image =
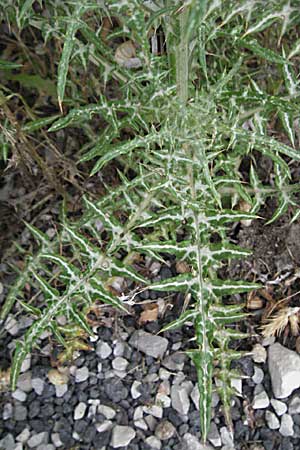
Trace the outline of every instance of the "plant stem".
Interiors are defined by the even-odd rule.
[[[178,97],[183,104],[186,104],[188,97],[188,90],[189,68],[188,64],[189,56],[189,45],[187,31],[187,21],[189,12],[188,8],[184,8],[181,13],[179,18],[180,34],[180,41],[176,49],[176,77],[177,93]]]

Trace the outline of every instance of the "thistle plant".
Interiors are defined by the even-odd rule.
[[[101,174],[103,166],[118,164],[119,184],[113,189],[107,185],[107,194],[96,200],[86,195],[81,218],[70,221],[64,208],[59,234],[51,239],[31,225],[26,224],[40,245],[40,251],[28,257],[26,265],[9,292],[1,313],[3,321],[16,302],[37,319],[15,349],[11,374],[11,386],[15,388],[21,364],[45,329],[50,330],[61,346],[67,346],[69,331],[57,322],[58,316],[65,315],[69,326],[81,327],[87,335],[94,333],[88,324],[87,311],[97,301],[128,312],[128,304],[134,305],[134,298],[130,296],[130,285],[159,291],[182,292],[191,296],[190,307],[173,322],[166,325],[161,333],[192,322],[195,336],[187,353],[196,367],[200,397],[199,405],[202,439],[206,440],[210,426],[213,377],[218,380],[217,387],[223,403],[226,421],[230,427],[230,400],[234,392],[229,380],[240,375],[231,368],[231,362],[243,354],[232,349],[231,342],[246,336],[230,325],[246,317],[242,305],[231,302],[230,295],[258,289],[259,285],[243,281],[222,280],[218,276],[218,270],[228,259],[246,257],[251,252],[229,243],[227,226],[236,221],[260,219],[260,208],[270,196],[277,198],[277,207],[268,224],[289,210],[293,222],[299,217],[298,199],[299,185],[292,180],[291,164],[300,160],[295,131],[299,123],[299,89],[293,61],[300,51],[299,41],[289,49],[284,38],[300,20],[299,12],[293,2],[251,2],[145,1],[131,0],[120,2],[111,0],[105,4],[50,3],[55,16],[50,25],[34,13],[29,2],[11,19],[24,26],[36,27],[48,37],[63,41],[60,61],[57,66],[57,102],[62,115],[29,121],[22,126],[31,134],[51,123],[48,134],[70,127],[80,127],[86,138],[86,145],[82,148],[78,164],[94,164],[90,175]],[[165,262],[169,254],[188,264],[190,272],[154,283],[144,278],[134,265],[138,255]],[[89,88],[96,89],[96,103],[85,102],[80,85],[71,80],[89,66],[93,67]],[[136,69],[131,64],[116,62],[114,48],[121,39],[134,43]],[[273,184],[267,185],[259,178],[257,167],[258,152],[272,160],[274,171]],[[30,284],[34,291],[42,290],[44,302],[38,307],[24,297],[24,284]],[[128,280],[126,294],[112,294],[110,287],[115,276]],[[157,52],[151,43],[158,35],[158,30],[163,30],[166,52]],[[270,124],[276,119],[288,145],[270,134]],[[103,40],[101,24],[105,17],[117,24]],[[114,99],[105,95],[105,86],[117,82],[119,94]],[[93,127],[93,118],[101,116],[106,124],[101,134]],[[250,162],[249,177],[243,180],[241,165],[245,159]],[[275,72],[274,83],[262,75],[267,69]],[[241,201],[248,205],[247,211],[237,209]],[[276,47],[268,46],[268,42],[277,42]],[[126,138],[122,138],[124,130],[129,130]]]

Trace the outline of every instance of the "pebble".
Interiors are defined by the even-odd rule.
[[[20,373],[23,373],[29,371],[29,370],[31,366],[31,354],[28,354],[24,360],[21,366]]]
[[[123,342],[118,341],[115,346],[113,353],[115,357],[122,357],[124,355],[125,349],[125,343]]]
[[[276,429],[278,429],[280,427],[280,423],[277,417],[274,413],[270,411],[266,411],[265,416],[266,421],[269,428],[273,430]]]
[[[138,406],[134,411],[133,418],[134,420],[138,420],[143,418],[143,412],[144,414],[143,406]]]
[[[2,416],[2,417],[4,421],[7,420],[11,418],[13,414],[13,407],[11,403],[5,403],[3,407]]]
[[[116,411],[111,407],[104,405],[99,405],[97,409],[98,413],[103,415],[106,419],[113,419],[116,415]]]
[[[15,445],[15,443],[14,438],[12,434],[7,434],[4,438],[0,440],[0,449],[6,450],[10,450],[14,449]]]
[[[45,381],[40,378],[33,378],[32,381],[32,387],[36,393],[38,395],[42,395],[44,389]]]
[[[132,385],[131,388],[131,395],[133,399],[137,399],[138,398],[142,395],[140,391],[139,392],[139,387],[143,384],[139,381],[137,381],[135,380]]]
[[[184,449],[193,450],[213,450],[213,447],[208,444],[202,444],[199,439],[195,436],[189,433],[186,433],[183,438],[183,447]]]
[[[61,441],[59,433],[53,433],[52,432],[51,437],[52,442],[56,448],[61,447],[63,446],[63,442]]]
[[[85,414],[87,407],[87,405],[85,403],[81,402],[75,407],[74,414],[74,420],[78,420],[83,418]]]
[[[271,378],[273,393],[276,398],[286,398],[296,389],[300,386],[300,356],[295,352],[290,350],[278,343],[275,343],[269,347],[268,360],[269,371]]]
[[[19,330],[19,325],[17,320],[11,315],[9,315],[5,323],[4,328],[11,336],[14,336],[18,334]]]
[[[163,368],[160,368],[159,371],[159,378],[164,381],[164,380],[168,380],[172,374],[167,370]]]
[[[62,384],[60,385],[56,385],[55,388],[56,397],[59,398],[63,397],[67,392],[68,390],[68,384]]]
[[[185,354],[182,352],[176,352],[164,358],[162,362],[162,366],[163,366],[167,369],[174,372],[182,371],[184,367],[184,364],[187,358]]]
[[[255,384],[261,384],[264,378],[264,372],[260,367],[256,366],[254,366],[254,373],[252,377],[252,379]]]
[[[15,408],[14,413],[14,417],[16,421],[25,421],[27,417],[27,408],[25,406],[21,405],[16,405]]]
[[[300,412],[300,399],[297,395],[296,397],[293,397],[289,404],[289,406],[288,411],[290,415],[299,414]]]
[[[35,434],[27,441],[27,445],[31,448],[36,447],[42,444],[46,444],[48,443],[48,439],[49,437],[48,432],[42,432]]]
[[[129,362],[124,358],[119,356],[112,361],[112,365],[113,369],[117,370],[118,371],[125,371],[128,366]]]
[[[153,405],[149,406],[145,406],[143,407],[143,411],[147,414],[151,415],[159,419],[161,419],[163,416],[163,410],[161,406],[156,405]]]
[[[220,430],[221,440],[223,445],[228,446],[234,447],[233,437],[232,432],[229,431],[227,427],[221,427]]]
[[[88,379],[89,375],[89,371],[88,367],[84,366],[84,367],[79,368],[76,370],[75,377],[75,381],[76,383],[80,383],[85,381]]]
[[[292,417],[288,414],[284,414],[281,419],[281,424],[279,430],[280,434],[283,436],[292,436],[294,433],[293,425],[293,421]]]
[[[271,399],[271,404],[275,411],[278,416],[280,416],[284,414],[287,410],[287,405],[285,403],[275,399]]]
[[[175,434],[176,430],[174,426],[171,422],[167,420],[162,420],[157,426],[155,430],[155,436],[159,439],[163,441],[166,440],[168,440]]]
[[[154,450],[161,450],[162,446],[162,444],[161,442],[157,437],[153,436],[150,436],[145,439],[146,444]]]
[[[28,428],[26,428],[28,427],[24,428],[22,432],[16,437],[16,441],[23,443],[26,443],[28,440],[31,434]]]
[[[28,392],[32,391],[33,388],[32,383],[32,376],[31,371],[27,371],[27,372],[20,374],[20,375],[17,382],[17,387],[24,392],[28,393]]]
[[[161,393],[158,393],[156,396],[156,403],[160,405],[164,408],[167,408],[171,406],[171,401],[170,397],[165,394]]]
[[[27,401],[26,400],[27,396],[25,392],[24,392],[18,388],[12,393],[12,397],[17,400],[21,402]]]
[[[268,407],[270,403],[269,397],[268,396],[264,389],[263,391],[262,385],[257,385],[255,389],[254,394],[255,394],[254,397],[253,403],[252,405],[253,409],[264,409]],[[257,389],[256,388],[260,388],[259,390]]]
[[[146,423],[144,419],[141,419],[134,421],[134,424],[136,428],[139,428],[145,431],[148,429],[147,423]]]
[[[42,444],[38,446],[37,449],[38,450],[55,450],[55,446],[51,444],[46,444],[48,445]]]
[[[237,394],[242,394],[242,379],[240,378],[232,378],[230,383],[232,388],[234,389]]]
[[[52,369],[48,372],[47,376],[51,384],[55,385],[56,386],[67,384],[69,380],[69,377],[67,373],[64,373],[56,369]]]
[[[113,425],[112,421],[108,420],[106,420],[101,423],[97,423],[96,425],[96,429],[98,433],[102,433],[107,431],[111,429]]]
[[[113,448],[125,447],[135,438],[136,434],[135,430],[131,427],[125,426],[116,425],[113,429],[112,434],[112,436],[110,444]]]
[[[105,359],[109,357],[110,356],[112,352],[112,348],[105,342],[100,342],[97,344],[96,353],[101,359]]]
[[[267,353],[265,348],[260,344],[256,344],[253,348],[251,352],[253,361],[257,363],[265,363],[267,358]]]
[[[190,402],[187,390],[184,386],[174,385],[173,385],[171,389],[171,397],[172,407],[180,414],[185,415],[188,413],[190,406]]]
[[[159,336],[153,335],[142,330],[138,330],[133,333],[130,339],[130,345],[149,356],[151,356],[154,358],[163,358],[168,346],[168,340],[165,338]]]
[[[212,421],[211,423],[210,430],[208,434],[208,440],[214,447],[218,447],[222,445],[221,437],[218,430],[217,425]]]

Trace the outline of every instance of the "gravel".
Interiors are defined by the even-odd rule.
[[[265,416],[268,427],[273,430],[278,429],[279,429],[280,425],[280,423],[277,417],[274,413],[270,411],[266,411],[266,412]]]
[[[181,385],[173,385],[171,389],[171,398],[172,406],[179,414],[186,415],[188,412],[190,407],[190,403],[188,390],[185,386]]]
[[[83,418],[85,414],[87,407],[87,405],[85,403],[81,402],[75,407],[74,414],[74,420],[78,420]]]
[[[47,444],[48,442],[49,437],[48,432],[42,432],[40,433],[35,434],[28,440],[27,445],[31,448],[33,448],[43,444]]]
[[[162,420],[157,426],[155,430],[155,436],[159,439],[163,441],[168,440],[172,437],[173,437],[176,431],[175,427],[174,426],[171,422],[167,420]]]
[[[118,448],[127,446],[134,439],[136,435],[136,433],[134,429],[130,427],[118,425],[114,427],[112,432],[111,443],[110,443],[113,448]]]
[[[255,393],[253,403],[252,405],[253,409],[264,409],[268,407],[270,403],[269,397],[268,396],[264,389],[263,391],[262,385],[257,385],[254,392]]]
[[[88,367],[84,366],[84,367],[77,369],[75,373],[75,381],[76,383],[80,383],[85,381],[88,379],[89,375],[89,371]]]
[[[33,378],[32,381],[32,387],[37,395],[42,395],[44,388],[45,384],[43,380],[39,378]]]
[[[148,333],[140,330],[134,332],[129,341],[130,345],[149,356],[151,356],[154,358],[163,358],[168,346],[168,339]]]
[[[112,362],[112,368],[118,371],[125,371],[129,364],[129,363],[125,358],[118,356],[120,357],[116,357]]]
[[[275,343],[269,347],[268,356],[268,365],[271,378],[274,396],[279,399],[288,397],[294,390],[300,387],[300,357],[297,353],[286,348],[279,343]]]
[[[288,414],[283,414],[281,418],[281,422],[280,426],[279,431],[282,436],[292,436],[294,433],[293,424],[294,426],[292,417]]]
[[[284,414],[287,410],[287,405],[283,402],[276,399],[271,399],[271,404],[275,411],[278,416],[280,416]]]

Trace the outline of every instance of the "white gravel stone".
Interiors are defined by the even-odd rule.
[[[269,397],[265,391],[266,390],[259,390],[261,391],[257,393],[254,395],[253,406],[252,404],[253,409],[264,409],[268,407],[270,403]],[[257,387],[260,387],[262,385],[257,385]]]
[[[20,328],[19,327],[18,321],[11,315],[10,314],[7,318],[5,323],[4,328],[11,336],[16,336],[14,335],[18,334]]]
[[[167,408],[171,406],[171,401],[170,397],[165,394],[161,393],[158,393],[156,396],[156,403],[160,405],[164,408]]]
[[[158,422],[156,418],[154,416],[148,415],[146,416],[145,417],[145,421],[147,424],[149,429],[150,429],[153,433],[156,427]]]
[[[124,447],[128,445],[135,437],[136,433],[134,429],[130,427],[126,426],[123,426],[117,425],[113,428],[111,441],[110,445],[114,448]]]
[[[284,414],[281,419],[281,424],[279,430],[279,431],[281,435],[286,437],[288,436],[292,436],[294,433],[293,425],[293,421],[292,417],[288,414]]]
[[[299,414],[300,412],[300,399],[297,395],[296,397],[292,398],[291,402],[290,400],[288,411],[290,415]]]
[[[254,373],[252,377],[253,382],[256,384],[261,384],[264,378],[264,374],[263,370],[259,367],[258,366],[254,366]]]
[[[253,361],[257,363],[263,363],[266,361],[267,357],[267,353],[265,348],[260,344],[256,344],[253,348],[251,352]]]
[[[234,388],[235,389],[237,393],[241,394],[242,392],[242,379],[240,378],[232,378],[230,383],[232,388]]]
[[[168,380],[172,374],[167,370],[163,368],[160,368],[159,371],[159,378],[164,381],[164,380]]]
[[[179,385],[173,385],[171,389],[171,400],[173,409],[174,409],[180,414],[185,415],[188,413],[190,406],[189,394],[185,386]]]
[[[31,392],[33,388],[32,383],[32,376],[31,371],[27,371],[27,372],[20,374],[20,375],[17,382],[17,388],[18,388],[24,392],[29,393],[27,392]]]
[[[13,407],[11,403],[5,403],[3,407],[2,416],[3,420],[7,420],[11,418],[13,414]]]
[[[60,437],[59,433],[53,433],[52,432],[51,437],[52,442],[56,448],[62,447],[64,445],[61,440]]]
[[[97,365],[97,369],[98,373],[101,373],[102,371],[102,363],[98,363]]]
[[[271,404],[275,411],[278,416],[280,416],[287,412],[287,405],[285,403],[275,399],[271,399]]]
[[[84,367],[79,368],[76,370],[75,377],[75,381],[76,383],[80,383],[85,381],[88,379],[89,375],[89,371],[88,367],[84,366]]]
[[[36,447],[42,444],[47,444],[48,440],[48,432],[42,432],[35,434],[27,441],[27,445],[31,448]]]
[[[59,398],[63,397],[68,390],[68,384],[62,384],[60,385],[55,385],[56,397]]]
[[[14,449],[15,445],[15,443],[13,435],[9,433],[4,438],[0,440],[0,449],[3,450],[10,450]]]
[[[269,428],[273,430],[276,429],[278,429],[280,427],[280,423],[277,417],[274,413],[270,411],[266,411],[265,416],[266,421]]]
[[[114,356],[117,357],[122,357],[124,355],[125,349],[125,343],[123,342],[118,341],[115,346],[113,352]]]
[[[162,441],[167,440],[169,440],[176,432],[176,430],[174,426],[171,422],[167,420],[162,420],[157,426],[155,432],[155,436]]]
[[[139,381],[137,381],[135,380],[132,385],[131,388],[131,395],[133,399],[137,399],[138,398],[142,395],[139,391],[138,388],[143,384]]]
[[[99,433],[101,433],[111,429],[113,425],[112,421],[108,420],[106,420],[100,423],[96,424],[96,428]]]
[[[153,335],[142,330],[138,330],[131,336],[130,341],[130,345],[149,356],[156,358],[163,358],[168,346],[168,340],[165,338],[159,336]]]
[[[208,441],[215,447],[220,447],[222,444],[221,438],[217,425],[212,420],[211,424],[210,429],[208,436]]]
[[[183,448],[190,450],[213,450],[213,448],[211,445],[207,444],[202,444],[199,439],[195,436],[189,433],[186,433],[183,438]]]
[[[85,414],[87,407],[87,406],[84,402],[80,402],[75,408],[74,413],[74,420],[78,420],[83,418]]]
[[[232,432],[229,431],[227,427],[221,427],[220,430],[221,440],[223,445],[234,447],[233,436]]]
[[[272,384],[273,393],[276,398],[286,398],[296,389],[300,386],[300,356],[295,352],[290,350],[278,343],[275,343],[269,347],[268,358],[268,363]]]
[[[55,450],[55,446],[51,444],[42,444],[38,446],[36,450]]]
[[[32,387],[36,393],[38,395],[42,395],[44,388],[45,385],[44,380],[43,380],[40,378],[35,378],[33,379],[32,380]]]
[[[112,351],[111,347],[105,342],[99,342],[96,349],[96,354],[102,359],[106,359],[111,355]]]
[[[144,414],[143,406],[139,406],[135,409],[133,417],[134,421],[138,420],[143,418],[143,412]]]
[[[149,436],[149,437],[145,439],[146,444],[150,446],[152,450],[161,450],[162,446],[162,444],[160,440],[154,436]]]
[[[121,357],[117,357],[112,361],[112,365],[113,369],[117,370],[118,371],[125,371],[128,366],[129,363],[125,358]]]
[[[271,337],[267,337],[262,340],[262,345],[265,347],[267,347],[275,343],[276,338],[274,337],[276,336],[269,336]]]
[[[102,405],[100,404],[98,407],[98,413],[102,414],[107,419],[113,419],[116,415],[116,411],[112,408],[110,406]]]
[[[145,431],[148,429],[147,423],[146,423],[144,419],[139,419],[135,421],[134,420],[134,424],[136,428],[139,428]]]
[[[29,371],[29,370],[31,366],[31,354],[28,354],[24,360],[21,366],[20,373],[23,373]]]
[[[147,414],[151,415],[159,419],[161,419],[163,416],[163,408],[160,406],[156,405],[153,405],[149,406],[145,406],[143,407],[143,411]]]
[[[26,443],[28,440],[31,434],[28,428],[24,428],[22,432],[16,437],[16,441],[23,443]]]
[[[17,400],[21,402],[22,402],[26,401],[27,395],[26,393],[21,390],[17,388],[12,394],[12,397]]]
[[[13,450],[23,450],[23,445],[22,443],[18,443],[14,446]],[[38,448],[37,448],[37,450],[42,450]],[[45,448],[41,449],[44,450],[44,449]]]

